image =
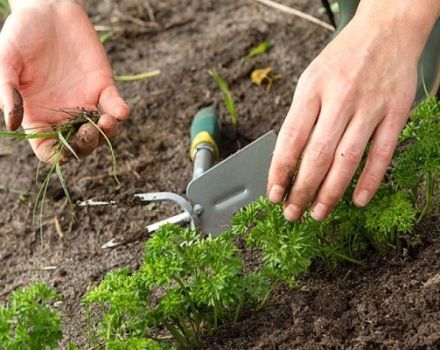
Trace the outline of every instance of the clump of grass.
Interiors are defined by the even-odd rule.
[[[56,144],[54,152],[48,157],[52,164],[39,187],[37,194],[34,200],[33,217],[34,223],[39,217],[40,234],[43,235],[43,223],[45,203],[47,192],[52,177],[55,173],[60,182],[70,209],[75,218],[73,202],[61,169],[61,165],[64,157],[68,154],[79,160],[79,158],[71,144],[71,140],[75,134],[83,124],[88,123],[92,124],[100,133],[104,137],[111,152],[112,158],[112,172],[116,182],[120,184],[116,174],[116,159],[111,142],[97,124],[101,113],[96,110],[87,110],[82,108],[71,110],[59,110],[69,116],[68,121],[64,123],[43,128],[25,129],[24,132],[18,132],[0,131],[0,138],[9,138],[19,140],[24,140],[48,138],[52,138],[56,140]],[[36,178],[37,184],[42,163],[40,162],[37,169]]]
[[[231,117],[232,122],[234,126],[238,126],[238,115],[233,98],[233,97],[228,84],[220,74],[215,70],[211,70],[209,73],[219,88],[222,94],[224,104]]]

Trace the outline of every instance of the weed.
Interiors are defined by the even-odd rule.
[[[243,63],[254,57],[258,56],[265,53],[269,51],[273,46],[272,42],[268,41],[263,41],[258,45],[250,50],[248,54],[244,57],[241,59],[241,63]]]
[[[224,104],[231,117],[231,120],[234,126],[238,126],[238,116],[233,98],[232,94],[227,83],[219,73],[215,70],[211,70],[209,73],[219,88],[222,94]]]
[[[115,80],[119,82],[129,82],[134,81],[147,79],[159,76],[160,74],[160,70],[152,70],[154,71],[150,71],[137,74],[133,75],[121,75],[115,76]]]
[[[97,124],[100,115],[100,111],[89,111],[84,109],[72,110],[62,109],[61,112],[65,113],[69,116],[69,120],[63,124],[53,125],[43,128],[27,129],[22,132],[14,132],[0,131],[0,138],[8,138],[20,140],[24,140],[46,138],[52,138],[56,140],[56,146],[53,154],[48,155],[53,164],[49,169],[41,184],[34,200],[33,215],[34,222],[39,217],[40,234],[43,235],[43,218],[45,201],[48,188],[53,175],[56,175],[62,187],[67,201],[73,215],[74,215],[73,203],[64,177],[62,173],[61,166],[64,157],[69,154],[79,160],[79,158],[70,143],[73,136],[83,124],[88,123],[92,124],[103,136],[107,143],[112,155],[113,175],[117,183],[119,183],[116,174],[116,160],[113,148],[109,140]],[[37,183],[41,166],[40,161],[37,171],[36,177]]]
[[[99,36],[101,43],[105,44],[103,43],[107,42],[111,37],[113,37],[115,33],[113,32],[115,31],[110,30],[108,31],[107,31],[99,35],[101,36]]]

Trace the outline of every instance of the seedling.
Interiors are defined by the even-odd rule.
[[[115,34],[114,31],[110,30],[108,31],[107,31],[99,35],[101,36],[99,36],[101,43],[105,44],[104,43],[106,42]]]
[[[219,88],[222,94],[224,104],[231,117],[232,122],[234,126],[238,126],[238,116],[233,98],[232,94],[227,83],[223,78],[216,70],[210,70],[209,73]]]
[[[249,52],[246,56],[242,58],[241,63],[243,63],[254,57],[258,56],[265,53],[269,51],[273,46],[272,42],[268,41],[263,41],[258,45],[250,50]]]

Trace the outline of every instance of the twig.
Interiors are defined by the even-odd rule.
[[[150,1],[145,1],[145,7],[147,11],[149,18],[151,22],[156,23],[156,19],[154,13],[154,11],[149,2]]]
[[[318,25],[330,31],[335,31],[335,28],[331,25],[308,14],[296,9],[287,6],[276,2],[271,0],[256,0],[256,1],[284,12],[288,13],[301,18]]]
[[[56,232],[61,240],[63,240],[64,236],[64,234],[61,227],[60,223],[57,217],[53,217],[55,218],[53,220]]]
[[[115,10],[116,15],[120,18],[120,19],[125,20],[141,27],[148,28],[157,28],[158,24],[155,22],[147,22],[141,19],[122,12],[117,8]]]

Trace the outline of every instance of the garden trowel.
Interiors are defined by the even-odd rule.
[[[212,107],[202,108],[196,115],[191,126],[191,146],[190,155],[194,165],[193,177],[187,187],[186,198],[177,194],[170,192],[140,193],[135,195],[137,199],[146,202],[169,201],[176,203],[182,208],[182,213],[146,226],[149,232],[155,231],[164,224],[171,223],[177,224],[188,223],[194,228],[198,227],[207,233],[218,234],[225,230],[229,227],[232,216],[241,208],[265,194],[268,171],[276,139],[276,133],[271,131],[224,160],[214,165],[219,157],[220,133],[220,126],[217,111]],[[117,204],[113,202],[101,202],[90,200],[79,204],[83,206]]]

